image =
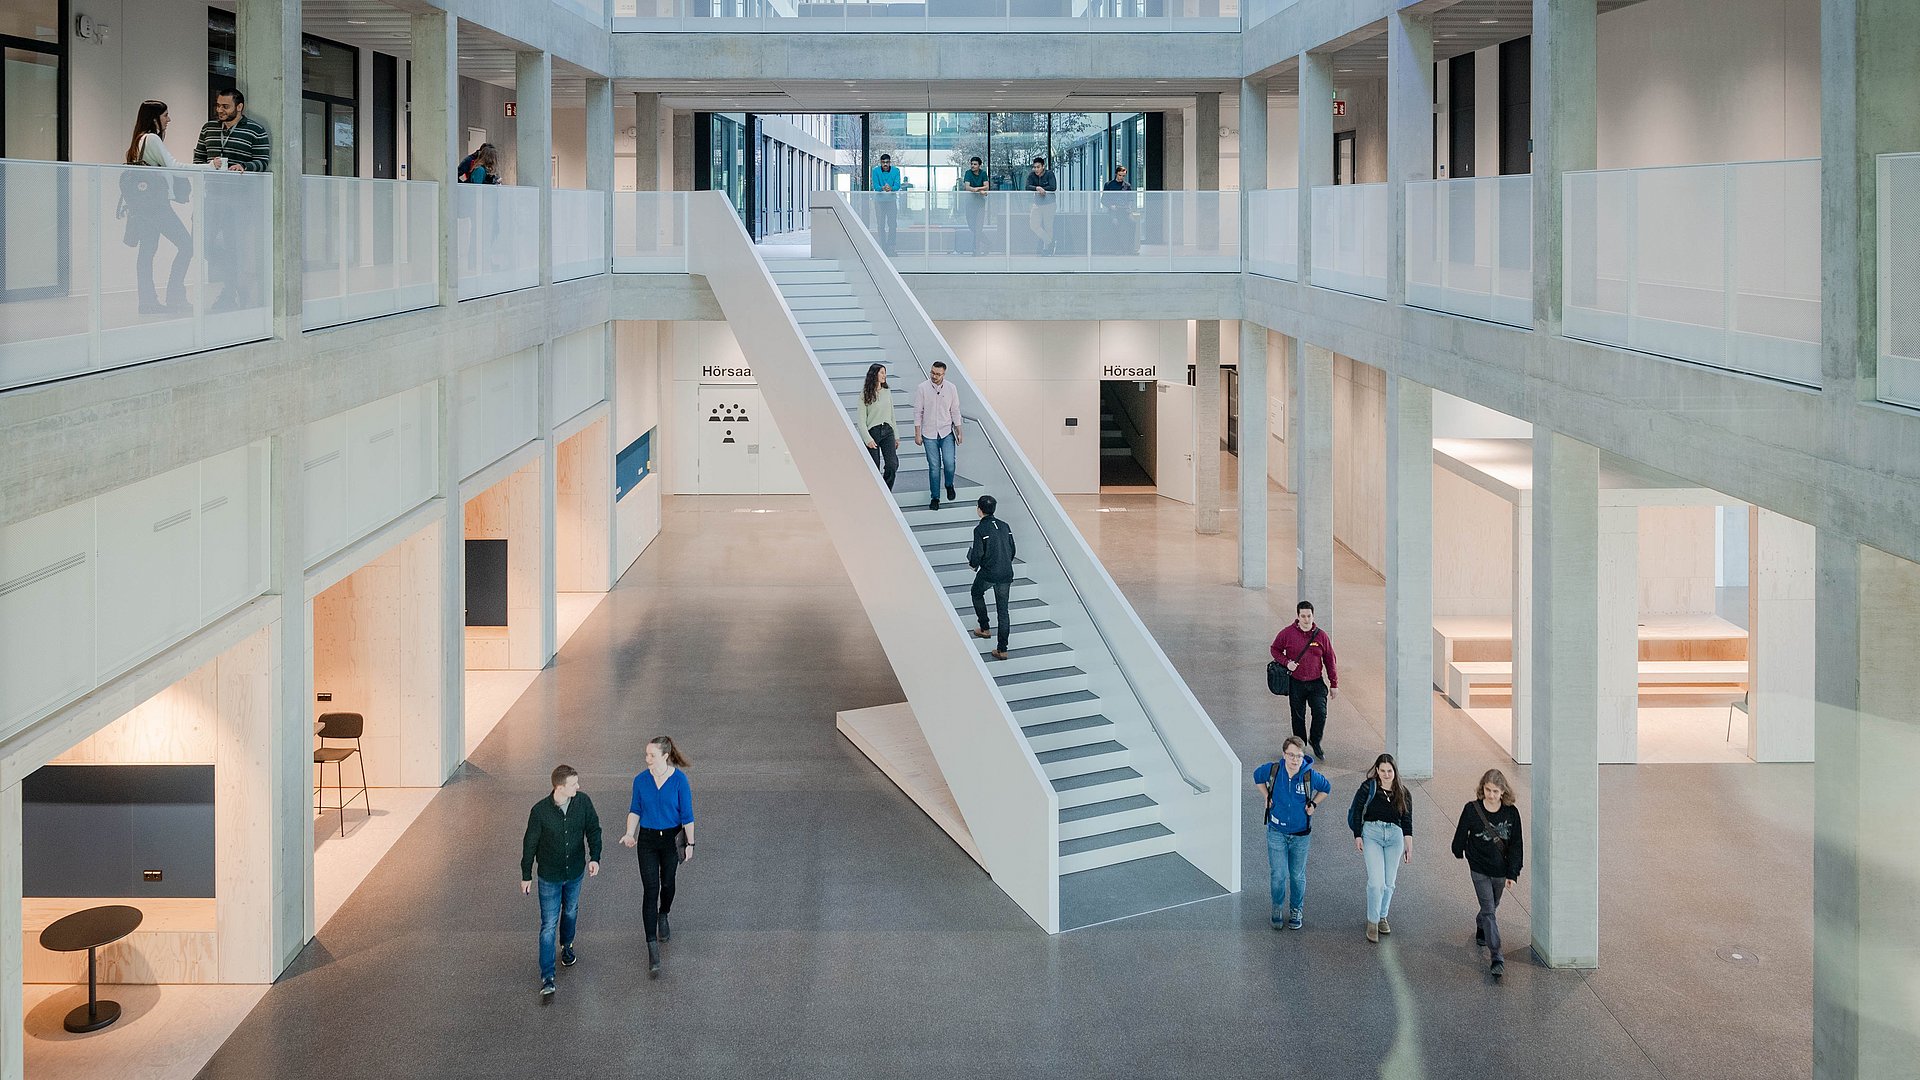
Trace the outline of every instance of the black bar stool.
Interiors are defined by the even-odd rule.
[[[344,810],[352,798],[344,797],[343,764],[348,757],[358,757],[361,785],[354,797],[362,800],[370,820],[371,810],[363,758],[360,752],[360,742],[364,729],[364,716],[358,713],[336,712],[322,714],[318,720],[318,736],[322,744],[313,753],[314,763],[319,767],[315,791],[317,815],[325,809],[336,809],[341,815],[341,835],[344,835]],[[336,768],[336,807],[324,807],[322,795],[324,788],[324,765],[331,762]],[[329,739],[343,741],[354,741],[352,748],[326,746]]]

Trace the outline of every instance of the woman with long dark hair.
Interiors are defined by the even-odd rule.
[[[894,405],[887,381],[885,364],[875,363],[868,368],[863,385],[858,411],[858,426],[863,434],[866,447],[890,492],[898,471],[897,441],[893,426]]]
[[[647,769],[634,778],[626,831],[620,843],[637,850],[643,885],[642,917],[649,958],[649,974],[656,977],[660,969],[660,943],[670,939],[668,916],[674,898],[677,865],[694,857],[694,820],[690,785],[683,770],[689,763],[670,737],[662,736],[651,739],[645,749]]]
[[[1349,813],[1349,826],[1354,836],[1356,849],[1362,853],[1367,873],[1367,918],[1365,932],[1368,941],[1377,943],[1381,934],[1390,934],[1388,915],[1400,863],[1412,861],[1412,821],[1410,792],[1397,776],[1397,766],[1391,754],[1381,753],[1355,794]]]
[[[1490,973],[1496,980],[1504,974],[1504,960],[1496,913],[1505,888],[1514,885],[1524,864],[1522,825],[1511,786],[1500,769],[1490,769],[1481,776],[1477,791],[1478,797],[1464,805],[1452,844],[1452,854],[1467,861],[1479,908],[1476,924],[1476,944],[1489,948],[1491,959]]]
[[[186,307],[185,282],[193,252],[192,236],[169,204],[174,201],[186,202],[186,179],[128,170],[121,175],[118,215],[127,221],[124,243],[136,249],[136,274],[140,314],[147,315],[181,311]],[[140,104],[123,164],[173,169],[215,167],[211,164],[185,166],[173,158],[163,141],[170,119],[167,103],[150,99]],[[160,301],[154,284],[153,263],[162,236],[175,248],[165,304]]]

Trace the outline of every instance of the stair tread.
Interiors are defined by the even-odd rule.
[[[1002,686],[1006,686],[1037,682],[1060,678],[1085,675],[1085,671],[1075,666],[1069,666],[1016,673],[997,677],[995,681]]]
[[[1023,736],[1029,739],[1112,726],[1110,720],[1102,714],[1096,713],[1083,716],[1032,725],[1022,728]]]
[[[1063,808],[1059,812],[1058,819],[1062,824],[1157,806],[1157,801],[1143,794]]]
[[[1161,823],[1153,823],[1080,838],[1060,841],[1059,853],[1063,856],[1094,851],[1116,846],[1173,835],[1173,831]]]
[[[1040,598],[1030,598],[1018,600],[1010,600],[1008,606],[1009,611],[1030,611],[1037,608],[1044,608],[1048,606],[1047,601]],[[954,605],[954,610],[958,612],[971,612],[973,608],[970,595]],[[990,609],[996,605],[990,604]]]
[[[1083,690],[1024,699],[1009,704],[1010,709],[1016,712],[1100,700],[1097,694]]]
[[[961,596],[969,596],[971,587],[970,583],[961,583],[946,587],[946,591],[950,594]],[[1031,586],[1036,584],[1031,578],[1019,577],[1012,582],[1013,587]]]
[[[1119,768],[1055,779],[1051,783],[1056,792],[1084,789],[1090,787],[1142,778],[1142,774],[1128,766]]]
[[[1010,648],[1008,656],[1009,660],[1025,659],[1031,657],[1073,652],[1073,647],[1062,643],[1051,643],[1043,645]],[[981,651],[985,652],[994,647],[992,642],[980,640]],[[989,663],[997,662],[989,659]]]
[[[1128,748],[1117,741],[1108,740],[1104,741],[1045,751],[1035,755],[1042,764],[1075,760],[1108,754],[1126,752]]]

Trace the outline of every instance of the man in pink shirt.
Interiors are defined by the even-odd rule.
[[[963,421],[957,387],[945,381],[946,367],[945,362],[935,361],[930,368],[930,378],[918,385],[914,393],[915,444],[923,446],[928,464],[930,500],[930,509],[939,510],[943,475],[945,495],[948,500],[956,499],[957,443],[963,440]]]
[[[1272,659],[1286,665],[1291,677],[1289,705],[1293,733],[1308,741],[1316,758],[1325,760],[1322,743],[1329,699],[1337,696],[1337,673],[1336,658],[1328,636],[1314,624],[1314,606],[1303,599],[1297,606],[1295,623],[1287,625],[1276,637],[1270,648]],[[1305,723],[1309,706],[1312,714],[1311,736]]]

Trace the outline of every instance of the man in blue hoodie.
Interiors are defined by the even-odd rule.
[[[1283,744],[1281,760],[1260,765],[1253,774],[1253,782],[1266,790],[1268,804],[1266,818],[1272,910],[1271,924],[1274,929],[1302,929],[1304,921],[1304,900],[1312,815],[1331,790],[1329,779],[1312,768],[1313,758],[1307,754],[1304,739],[1290,735]]]

